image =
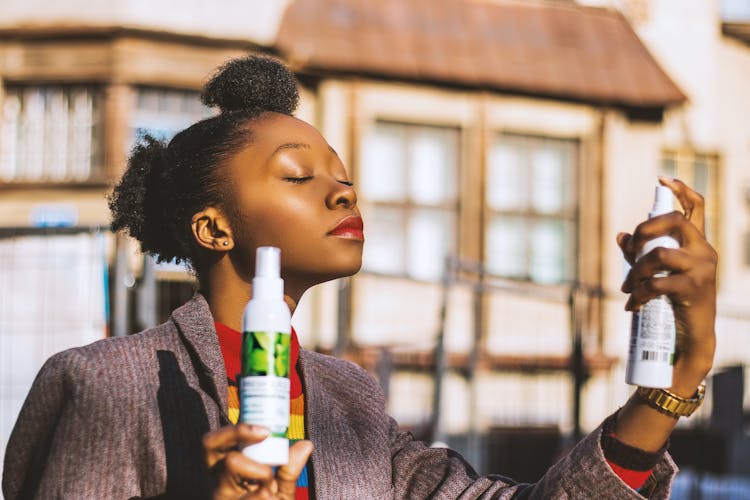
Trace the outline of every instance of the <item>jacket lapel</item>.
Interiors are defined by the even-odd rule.
[[[315,498],[323,499],[332,498],[383,498],[383,495],[373,491],[372,486],[365,482],[352,480],[368,473],[367,468],[371,464],[361,460],[361,448],[367,445],[360,440],[360,434],[356,428],[352,427],[347,408],[342,407],[341,391],[346,391],[348,387],[342,387],[340,375],[331,371],[331,368],[315,360],[317,354],[301,350],[299,364],[305,397],[305,424],[306,438],[312,441],[315,446],[312,456],[312,480]]]
[[[184,342],[188,349],[198,372],[206,383],[204,388],[209,395],[219,406],[224,423],[228,423],[227,408],[227,376],[216,333],[212,314],[204,297],[197,292],[192,299],[172,313],[172,318],[176,325]]]
[[[316,372],[315,365],[306,351],[300,349],[299,362],[300,375],[305,396],[305,413],[304,417],[306,438],[314,443],[320,443],[320,438],[326,431],[322,423],[321,419],[329,402],[325,400],[329,397],[321,388]],[[313,485],[315,498],[331,498],[332,489],[331,480],[335,478],[335,471],[331,470],[330,465],[334,459],[331,455],[331,451],[321,446],[315,445],[311,458],[312,462]]]

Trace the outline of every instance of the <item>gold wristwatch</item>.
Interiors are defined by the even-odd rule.
[[[664,414],[677,419],[681,416],[689,417],[703,402],[705,395],[705,382],[702,382],[698,388],[696,393],[691,399],[683,398],[672,393],[667,390],[654,388],[638,387],[637,394],[650,406]]]

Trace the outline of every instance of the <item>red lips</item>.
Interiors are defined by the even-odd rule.
[[[328,234],[334,236],[364,241],[363,224],[362,217],[355,215],[354,215],[343,218]]]

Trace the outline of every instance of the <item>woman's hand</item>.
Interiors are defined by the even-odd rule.
[[[704,204],[702,196],[678,180],[660,178],[660,182],[671,189],[682,206],[683,213],[675,212],[653,218],[638,225],[633,234],[620,233],[616,239],[625,257],[632,267],[622,286],[622,290],[630,295],[626,305],[626,310],[637,310],[648,301],[660,295],[667,295],[672,302],[677,329],[677,340],[673,381],[670,392],[686,398],[693,398],[699,385],[713,366],[715,348],[716,282],[717,253],[705,238],[704,223]],[[634,395],[618,415],[615,432],[621,441],[644,450],[655,451],[663,446],[677,421],[652,409]],[[680,249],[656,248],[635,262],[635,257],[646,241],[662,235],[670,235],[680,242]],[[669,276],[655,277],[660,271],[667,271]]]
[[[278,467],[275,476],[271,466],[256,462],[242,454],[240,447],[263,441],[268,435],[268,429],[241,423],[235,426],[229,425],[204,435],[203,442],[206,463],[214,479],[213,500],[244,499],[271,499],[294,500],[297,479],[304,467],[313,449],[312,443],[308,441],[300,441],[290,447],[288,465]]]
[[[716,277],[717,253],[706,240],[704,229],[704,204],[702,196],[678,180],[660,179],[661,183],[671,189],[681,204],[685,213],[675,212],[651,219],[639,225],[631,236],[623,232],[618,237],[618,242],[626,258],[633,266],[622,287],[623,291],[631,294],[626,305],[626,310],[636,310],[648,301],[660,295],[667,295],[672,302],[677,328],[676,357],[672,392],[688,398],[693,396],[697,387],[711,369],[715,351]],[[634,263],[635,256],[646,241],[668,233],[680,242],[680,249],[657,248]],[[653,277],[658,271],[669,271],[669,277]]]

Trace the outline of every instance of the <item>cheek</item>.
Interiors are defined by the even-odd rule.
[[[248,242],[255,245],[272,245],[281,247],[283,252],[285,246],[304,244],[310,237],[316,227],[314,214],[310,204],[301,199],[284,196],[269,196],[265,194],[257,193],[252,200],[244,204],[241,209],[240,231]]]

